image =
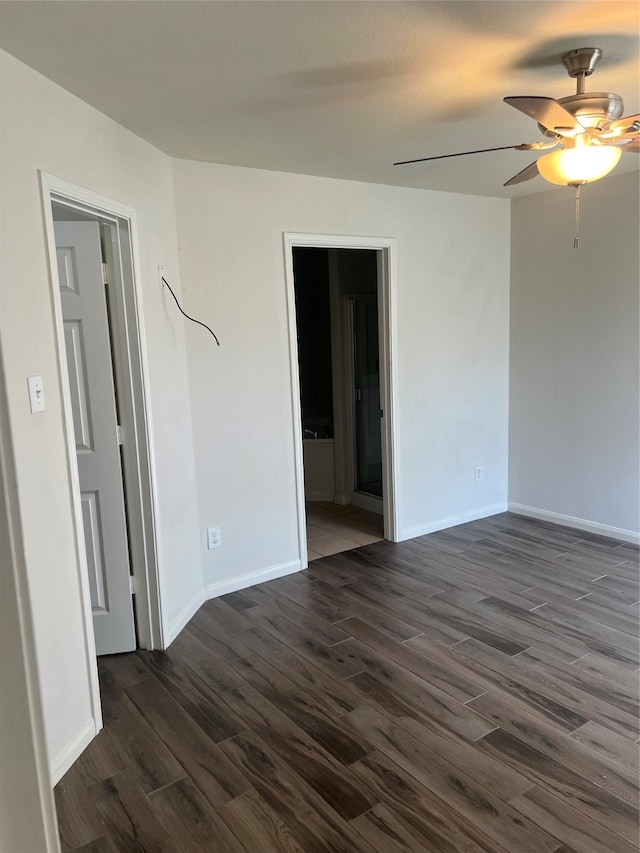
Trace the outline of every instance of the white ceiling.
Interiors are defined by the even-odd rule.
[[[503,190],[502,184],[536,157],[530,152],[505,151],[393,168],[396,160],[540,140],[535,122],[501,102],[505,95],[535,94],[561,98],[576,91],[560,60],[563,51],[588,46],[601,47],[605,55],[586,88],[619,93],[625,101],[625,114],[640,113],[639,3],[614,0],[492,0],[443,0],[436,2],[237,0],[122,0],[82,2],[18,0],[0,3],[0,46],[167,153],[175,157],[395,185],[508,197],[550,188],[541,178]],[[615,171],[638,169],[640,157],[628,152]]]

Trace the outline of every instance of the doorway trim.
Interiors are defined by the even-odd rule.
[[[396,331],[395,326],[396,264],[396,240],[391,238],[295,233],[286,231],[283,235],[288,324],[293,440],[298,528],[298,542],[301,567],[308,567],[307,550],[301,403],[299,373],[293,256],[293,249],[299,247],[337,249],[370,249],[379,251],[378,272],[378,292],[381,404],[383,412],[382,425],[382,460],[384,523],[385,539],[396,541],[398,526],[396,501],[397,485],[395,406],[396,377],[395,372]]]
[[[164,648],[164,642],[159,591],[155,521],[155,497],[150,438],[151,411],[148,396],[146,349],[142,319],[141,279],[135,210],[118,202],[40,171],[40,181],[46,239],[60,389],[63,405],[63,427],[67,449],[66,467],[73,498],[76,559],[82,596],[86,656],[92,687],[92,708],[97,732],[102,726],[99,689],[83,527],[80,488],[75,453],[75,444],[70,390],[65,378],[68,374],[57,264],[52,203],[56,203],[124,229],[126,237],[123,255],[122,275],[116,277],[116,286],[120,292],[124,322],[118,325],[123,345],[120,349],[124,370],[125,395],[129,397],[131,440],[122,445],[127,492],[131,546],[131,567],[135,585],[134,607],[139,645],[143,648]]]

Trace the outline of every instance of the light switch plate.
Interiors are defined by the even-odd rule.
[[[31,413],[33,414],[41,412],[45,410],[45,402],[43,382],[42,376],[31,376],[27,378],[28,381],[29,397]]]

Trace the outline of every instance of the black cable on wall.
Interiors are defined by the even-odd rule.
[[[210,327],[204,323],[188,315],[182,308],[173,290],[164,276],[162,276],[162,282],[169,290],[178,308],[185,318],[193,322],[202,326],[209,331],[215,340],[218,346],[220,346],[219,339]]]

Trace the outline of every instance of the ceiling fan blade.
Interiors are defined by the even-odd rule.
[[[527,96],[504,97],[504,102],[533,118],[545,128],[561,135],[573,135],[584,132],[583,126],[577,121],[573,115],[566,110],[556,101],[550,97]]]
[[[503,185],[504,187],[510,186],[532,179],[538,175],[539,173],[537,165],[537,161],[534,161],[514,176]]]
[[[599,134],[599,138],[607,139],[629,133],[637,133],[640,129],[640,114],[624,117],[616,121],[611,122],[604,133]]]
[[[448,158],[464,156],[472,154],[484,153],[503,150],[517,149],[521,146],[502,146],[500,147],[474,150],[450,154],[439,155],[403,161],[394,162],[393,166],[410,164]]]
[[[625,144],[620,146],[622,149],[622,153],[633,153],[640,154],[640,137],[634,137],[629,142]]]
[[[610,138],[604,137],[601,135],[598,140],[598,144],[603,145],[619,147],[623,151],[637,151],[637,147],[640,142],[640,132],[635,132],[633,131],[625,134],[620,134]]]
[[[516,150],[545,150],[557,147],[560,143],[560,140],[555,140],[550,142],[537,142],[525,144],[514,146]]]

